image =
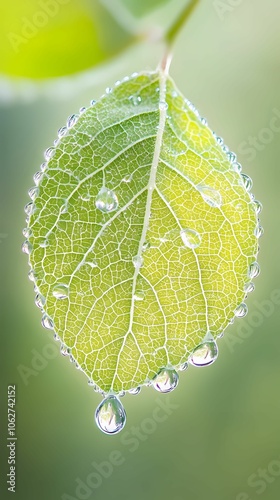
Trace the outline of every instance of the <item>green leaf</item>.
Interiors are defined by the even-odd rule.
[[[27,206],[29,225],[24,234],[28,237],[23,250],[30,254],[31,275],[38,293],[37,301],[43,310],[45,326],[53,328],[86,375],[105,391],[129,390],[149,381],[164,367],[180,367],[209,332],[215,338],[223,332],[236,315],[241,317],[246,309],[242,304],[250,278],[258,274],[256,233],[258,205],[248,192],[251,182],[240,170],[234,156],[213,133],[191,104],[180,94],[172,80],[161,71],[131,76],[123,80],[81,115],[70,119],[68,129],[61,130],[59,142],[54,149],[47,150],[43,173],[34,174],[38,187],[30,191],[33,202]]]
[[[131,43],[134,37],[125,31],[99,2],[88,2],[84,0],[35,0],[25,1],[15,0],[9,3],[5,2],[0,9],[1,54],[0,65],[0,73],[14,77],[23,77],[39,79],[69,75],[89,68],[99,64],[121,51]]]

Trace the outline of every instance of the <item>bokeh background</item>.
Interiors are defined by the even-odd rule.
[[[245,172],[253,178],[255,195],[265,206],[260,218],[266,232],[261,240],[260,263],[262,271],[256,282],[256,291],[248,298],[249,314],[245,319],[236,321],[219,342],[220,356],[215,364],[205,369],[192,368],[181,374],[179,387],[167,397],[145,387],[139,396],[126,395],[123,400],[128,414],[126,435],[104,436],[94,424],[94,412],[101,399],[87,384],[86,378],[66,359],[59,354],[59,346],[40,324],[41,314],[34,305],[34,292],[27,276],[27,259],[20,251],[25,215],[22,208],[28,202],[27,189],[33,185],[32,177],[42,161],[44,150],[50,146],[68,116],[98,97],[116,80],[135,71],[155,68],[162,52],[162,45],[156,41],[161,30],[165,30],[185,4],[184,0],[162,0],[60,1],[58,15],[49,15],[48,22],[31,33],[14,51],[9,33],[22,34],[23,24],[41,10],[45,1],[12,1],[1,4],[0,82],[1,192],[0,258],[1,272],[1,480],[1,500],[14,495],[7,491],[7,384],[17,384],[17,483],[15,496],[21,500],[77,500],[82,499],[187,500],[277,500],[280,496],[280,399],[279,395],[280,313],[279,233],[280,145],[280,3],[276,0],[222,0],[203,0],[176,41],[171,72],[179,87],[207,119],[210,125],[238,155]],[[104,478],[92,465],[117,458],[113,451],[118,451],[118,465],[103,467]],[[84,483],[92,481],[92,486],[77,491],[78,477]],[[154,412],[160,412],[163,421],[157,423]],[[167,401],[170,409],[164,410],[159,406]],[[135,29],[139,34],[135,42]]]

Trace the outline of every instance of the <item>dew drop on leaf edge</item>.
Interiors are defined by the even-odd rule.
[[[218,355],[218,348],[216,342],[213,340],[203,342],[196,347],[190,357],[189,360],[192,365],[199,367],[207,366],[213,363],[217,359]]]
[[[125,425],[126,421],[126,413],[124,408],[122,404],[116,396],[110,395],[105,398],[99,405],[96,410],[95,415],[95,419],[96,423],[100,430],[106,434],[115,434],[121,431]]]
[[[173,369],[163,368],[154,379],[153,382],[153,386],[158,392],[165,393],[171,392],[173,390],[177,387],[179,381],[179,377],[176,371]]]

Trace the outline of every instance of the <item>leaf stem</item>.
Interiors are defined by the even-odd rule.
[[[170,48],[173,44],[175,39],[179,32],[186,22],[199,2],[199,0],[190,0],[184,9],[180,14],[175,21],[171,26],[164,37],[168,47]]]

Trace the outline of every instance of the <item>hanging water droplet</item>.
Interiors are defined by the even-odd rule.
[[[144,299],[144,292],[142,291],[136,291],[134,295],[134,300],[137,301],[143,301]]]
[[[140,393],[141,389],[141,387],[139,386],[133,389],[130,389],[128,392],[130,393],[128,394],[137,395]]]
[[[245,187],[246,191],[250,191],[253,185],[252,179],[247,175],[243,173],[241,175],[244,187]]]
[[[95,202],[96,208],[105,213],[108,213],[114,211],[118,208],[118,200],[117,196],[114,191],[107,189],[106,187],[102,187],[99,192],[98,194]]]
[[[62,344],[60,349],[60,353],[64,356],[68,356],[70,353],[69,347],[68,349],[67,346],[66,346]]]
[[[67,125],[66,123],[68,129],[70,129],[76,124],[79,117],[79,115],[75,114],[74,114],[70,116],[69,117],[67,121]]]
[[[208,186],[198,186],[198,189],[202,196],[204,200],[209,206],[217,208],[221,207],[222,203],[222,198],[220,193],[212,188]]]
[[[37,187],[34,187],[30,188],[28,192],[29,196],[30,197],[33,202],[34,200],[38,194],[39,192],[39,188]]]
[[[37,293],[35,297],[35,304],[38,308],[43,309],[44,306],[46,301],[45,297],[43,296],[39,293]]]
[[[253,279],[253,278],[257,277],[260,273],[260,267],[258,263],[258,262],[254,261],[249,267],[248,274],[249,278]]]
[[[52,293],[55,298],[60,300],[68,298],[69,292],[69,290],[68,285],[60,283],[54,286]]]
[[[35,210],[35,205],[31,202],[29,202],[29,203],[25,205],[24,209],[25,213],[29,216],[33,214]]]
[[[101,431],[107,434],[115,434],[121,431],[125,425],[126,421],[126,413],[122,404],[119,399],[112,395],[105,398],[100,404],[97,408],[95,415],[95,420],[97,425]]]
[[[191,355],[189,359],[190,363],[194,365],[195,366],[207,366],[211,364],[217,359],[218,355],[218,348],[216,342],[213,340],[209,340],[211,341],[207,341],[203,342],[196,347]]]
[[[242,165],[240,163],[236,162],[235,162],[233,163],[232,164],[232,169],[238,173],[240,173],[242,170]]]
[[[261,202],[257,201],[259,200],[254,200],[254,207],[257,215],[261,212],[263,207],[262,206]]]
[[[181,238],[185,246],[192,249],[196,248],[200,245],[201,241],[201,236],[197,231],[187,228],[188,229],[181,230],[180,233]]]
[[[28,273],[28,277],[30,281],[35,282],[36,275],[34,271],[31,269]]]
[[[38,171],[34,174],[33,178],[35,185],[38,186],[43,176],[43,172],[39,171]]]
[[[46,160],[49,161],[53,156],[55,152],[55,149],[52,147],[51,147],[47,149],[44,154]]]
[[[67,127],[63,126],[65,127],[61,127],[58,131],[58,136],[60,139],[66,135],[67,133],[67,129],[68,131]]]
[[[26,238],[30,238],[32,235],[32,231],[31,229],[27,227],[28,228],[24,228],[22,232],[23,236]]]
[[[247,293],[253,292],[255,290],[255,286],[253,282],[247,282],[244,286],[244,291]]]
[[[248,309],[246,304],[244,303],[242,303],[236,308],[234,313],[236,317],[241,318],[245,317],[247,315]]]
[[[41,320],[42,325],[44,328],[52,330],[54,327],[54,325],[52,319],[46,314],[44,314],[42,318],[42,322]]]
[[[163,101],[160,101],[159,104],[159,109],[162,111],[166,111],[168,109],[168,105],[167,102]]]
[[[137,255],[132,258],[132,260],[133,264],[136,269],[139,268],[141,268],[143,265],[143,258],[140,256]]]
[[[29,241],[25,241],[22,245],[21,250],[22,248],[22,252],[28,255],[31,254],[33,247]]]
[[[131,95],[129,98],[129,99],[133,104],[134,106],[138,106],[141,102],[142,100],[140,96],[135,95]]]
[[[159,373],[155,378],[153,381],[153,387],[158,391],[162,393],[167,393],[173,390],[177,387],[179,381],[179,377],[176,371],[172,369],[164,368]]]
[[[256,228],[255,227],[254,235],[258,238],[259,238],[264,234],[264,230],[262,226],[258,224]]]

